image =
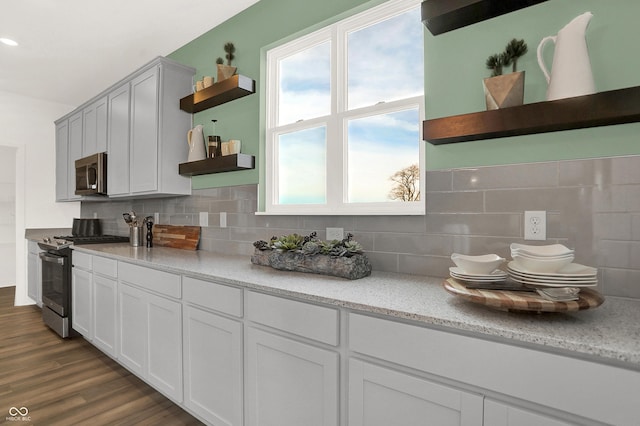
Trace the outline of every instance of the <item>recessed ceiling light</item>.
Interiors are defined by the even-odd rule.
[[[7,38],[0,38],[0,42],[4,43],[5,45],[12,46],[17,46],[18,44],[17,42],[11,39]]]

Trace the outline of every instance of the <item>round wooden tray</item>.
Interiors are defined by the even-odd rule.
[[[588,288],[581,288],[579,295],[579,299],[575,301],[561,302],[551,301],[543,298],[536,293],[529,292],[502,290],[491,290],[471,289],[467,288],[461,283],[453,278],[449,278],[443,282],[444,288],[450,293],[464,298],[469,301],[485,305],[493,308],[510,311],[537,312],[569,312],[594,308],[600,305],[605,301],[604,297],[596,291]]]

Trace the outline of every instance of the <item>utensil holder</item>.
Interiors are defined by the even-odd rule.
[[[143,227],[131,226],[130,229],[129,241],[131,246],[136,247],[141,246],[143,243]]]

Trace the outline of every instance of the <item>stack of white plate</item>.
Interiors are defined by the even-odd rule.
[[[583,287],[592,287],[597,285],[597,269],[592,267],[574,263],[574,251],[560,244],[541,246],[531,246],[513,243],[511,247],[512,261],[508,263],[507,270],[510,278],[514,281],[530,287],[536,287],[541,296],[558,301],[578,300],[579,289]]]
[[[451,256],[452,261],[457,265],[449,268],[450,276],[458,280],[469,282],[483,283],[498,282],[506,280],[508,276],[507,273],[496,268],[506,260],[495,254],[491,254],[475,256],[465,255],[454,253]]]

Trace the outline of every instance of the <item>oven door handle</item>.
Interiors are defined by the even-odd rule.
[[[63,257],[52,256],[46,253],[40,253],[39,256],[42,260],[43,261],[59,264],[64,264],[64,262],[65,258]]]

